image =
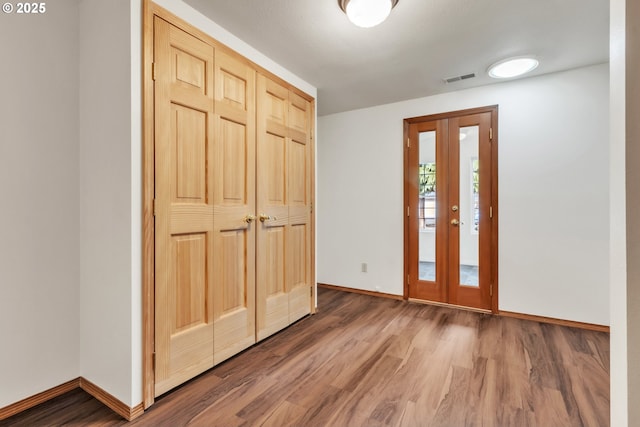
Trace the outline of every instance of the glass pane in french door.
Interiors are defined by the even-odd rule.
[[[460,220],[459,240],[460,285],[479,287],[478,271],[479,259],[480,193],[479,176],[479,126],[469,126],[459,128],[459,145],[460,160],[459,169],[459,198]]]
[[[436,131],[428,131],[419,133],[419,159],[418,190],[419,204],[418,202],[419,264],[419,280],[426,281],[436,281],[436,275],[436,163]]]

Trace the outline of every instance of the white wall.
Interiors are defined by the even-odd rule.
[[[80,107],[79,123],[80,157],[80,374],[132,407],[141,401],[140,358],[133,360],[134,347],[140,348],[141,342],[140,334],[134,335],[141,318],[139,299],[134,307],[135,294],[140,294],[140,280],[133,275],[135,262],[139,263],[140,251],[131,243],[140,241],[140,229],[133,229],[132,222],[140,217],[139,210],[134,212],[132,192],[139,182],[140,164],[133,164],[132,147],[140,147],[140,141],[132,141],[132,115],[131,0],[108,1],[98,0],[81,0],[80,5],[80,77],[79,81]],[[132,170],[138,171],[138,179],[132,178]]]
[[[142,183],[142,71],[142,2],[135,0],[130,0],[130,32],[131,36],[130,65],[130,79],[131,83],[129,98],[131,109],[131,124],[130,128],[131,142],[130,146],[131,160],[130,178],[131,182],[131,215],[130,219],[131,231],[130,249],[131,253],[131,285],[129,289],[131,300],[131,351],[129,355],[131,366],[131,380],[130,385],[131,395],[130,406],[136,405],[143,400],[142,391],[143,387],[142,356]]]
[[[640,418],[640,373],[640,331],[638,327],[640,323],[640,248],[640,196],[640,168],[638,164],[640,157],[640,82],[639,76],[640,72],[640,3],[636,0],[628,0],[626,6],[626,42],[625,69],[626,81],[625,85],[626,111],[626,145],[625,150],[627,181],[626,193],[627,243],[627,316],[628,400],[629,404],[628,419],[637,423]]]
[[[19,400],[78,377],[78,261],[79,254],[78,231],[78,101],[77,94],[78,32],[76,0],[59,0],[48,4],[49,10],[41,16],[2,13],[0,19],[0,122],[0,267],[0,408]]]
[[[611,323],[610,344],[611,357],[610,364],[610,378],[611,426],[628,426],[627,333],[626,215],[625,190],[625,99],[625,0],[611,0],[610,5],[610,138],[609,142],[610,160],[610,181],[609,196],[610,218],[610,270],[609,274]]]
[[[503,310],[599,324],[609,324],[608,290],[609,236],[608,190],[608,66],[604,64],[580,69],[321,117],[318,126],[318,282],[401,295],[403,291],[403,118],[495,104],[499,104],[499,297],[499,308]],[[584,183],[595,166],[599,170],[598,179]],[[368,273],[360,273],[361,262],[369,263]]]
[[[611,194],[610,198],[611,224],[610,276],[611,284],[611,426],[637,425],[640,416],[640,408],[637,403],[640,398],[640,332],[637,327],[640,322],[640,280],[640,226],[637,219],[640,215],[640,170],[637,165],[640,152],[640,83],[637,76],[640,72],[640,4],[635,0],[612,0],[610,9],[611,23],[610,27],[611,35],[610,51],[611,61],[611,121],[610,142],[611,164]]]

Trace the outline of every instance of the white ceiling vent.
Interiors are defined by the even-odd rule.
[[[475,73],[470,73],[464,75],[447,78],[443,79],[445,83],[450,84],[448,83],[453,83],[459,81],[468,79],[476,77]]]

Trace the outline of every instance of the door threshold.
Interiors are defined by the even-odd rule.
[[[408,298],[409,302],[431,305],[439,306],[443,307],[460,309],[468,311],[476,312],[486,314],[495,314],[491,310],[478,308],[459,305],[447,303],[428,300],[424,300],[413,298]]]

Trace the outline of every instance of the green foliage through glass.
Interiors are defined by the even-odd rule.
[[[435,192],[436,188],[436,165],[434,161],[433,163],[419,164],[419,192],[421,196],[426,194]]]

